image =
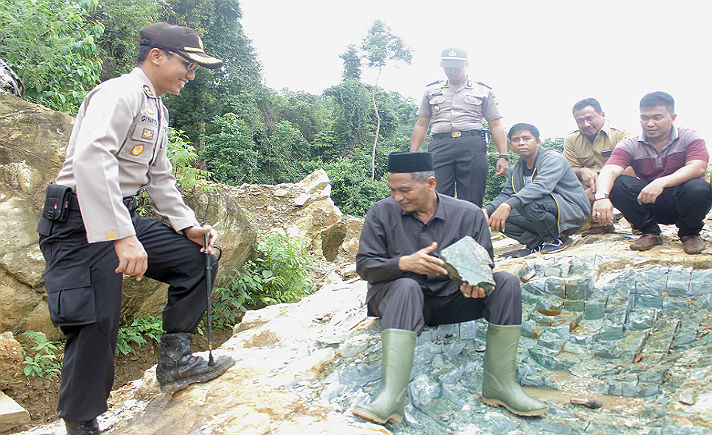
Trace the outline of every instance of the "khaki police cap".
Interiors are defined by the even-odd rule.
[[[202,41],[195,31],[189,28],[170,24],[165,22],[159,22],[143,27],[140,31],[140,45],[158,48],[171,51],[177,51],[186,58],[204,67],[211,69],[215,69],[221,67],[223,63],[220,59],[215,58],[208,55],[204,52]]]
[[[441,56],[440,66],[446,68],[458,68],[464,66],[467,62],[467,54],[465,50],[458,48],[447,48],[442,51]]]

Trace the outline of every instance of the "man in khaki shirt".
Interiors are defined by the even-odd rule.
[[[194,213],[183,201],[166,154],[168,122],[168,112],[161,99],[164,93],[179,94],[184,85],[193,79],[196,67],[219,68],[223,62],[205,54],[200,37],[191,29],[162,22],[141,28],[137,67],[129,73],[102,83],[87,94],[76,117],[64,163],[55,184],[48,186],[44,213],[38,224],[40,247],[46,260],[45,277],[50,317],[66,336],[58,409],[59,416],[64,419],[68,434],[99,434],[96,417],[107,410],[107,399],[113,383],[113,360],[119,326],[123,276],[149,277],[169,284],[168,301],[163,310],[163,334],[156,373],[160,388],[165,392],[176,392],[195,382],[205,382],[225,372],[234,362],[225,355],[212,363],[191,354],[191,339],[207,307],[208,293],[204,250],[212,254],[217,233],[211,227],[199,225]],[[169,226],[137,214],[135,198],[143,188],[147,192],[154,211],[165,218]]]
[[[572,110],[578,129],[565,139],[563,155],[570,164],[585,190],[589,200],[593,203],[596,189],[595,185],[598,175],[617,143],[627,137],[628,133],[610,126],[607,120],[599,102],[593,98],[586,98],[576,103]],[[582,230],[587,233],[613,232],[613,226],[597,227],[590,221]]]

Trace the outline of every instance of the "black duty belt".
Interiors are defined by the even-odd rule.
[[[450,138],[455,138],[463,136],[473,136],[478,135],[484,138],[485,130],[479,130],[458,131],[454,131],[446,133],[431,134],[434,139]]]
[[[136,196],[123,197],[122,202],[132,214],[137,208],[138,206],[138,200]],[[76,194],[73,193],[71,196],[71,200],[69,208],[75,210],[80,210],[78,199]]]

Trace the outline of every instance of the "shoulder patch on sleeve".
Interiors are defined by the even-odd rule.
[[[145,84],[142,87],[143,90],[146,95],[150,98],[155,98],[155,96],[149,85]]]

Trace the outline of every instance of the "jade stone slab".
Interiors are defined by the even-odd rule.
[[[463,282],[482,287],[487,295],[489,296],[494,289],[495,284],[491,267],[494,263],[486,249],[477,243],[471,236],[466,236],[455,243],[443,249],[440,253],[440,258],[445,262],[445,266],[451,279],[459,284]]]

